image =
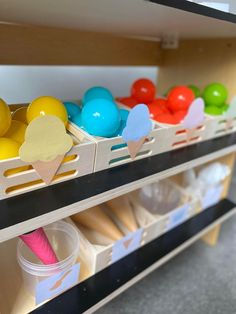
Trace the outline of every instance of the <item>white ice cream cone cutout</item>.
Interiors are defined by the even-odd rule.
[[[32,164],[33,167],[36,171],[40,177],[46,184],[50,184],[53,178],[57,172],[65,155],[71,148],[73,144],[73,141],[70,135],[67,134],[65,127],[63,123],[60,119],[55,116],[49,115],[44,115],[36,118],[31,122],[27,128],[25,136],[25,141],[21,147],[19,153],[21,160]]]
[[[234,127],[234,123],[236,116],[236,96],[234,96],[228,107],[227,111],[224,114],[225,119],[226,117],[226,124],[225,126],[227,131],[233,128]]]
[[[149,111],[147,106],[143,104],[139,104],[134,107],[130,112],[126,123],[126,126],[123,131],[122,136],[123,140],[127,143],[131,159],[135,158],[145,142],[145,140],[149,133],[151,132],[152,128],[152,123],[149,116]]]
[[[107,204],[112,211],[119,219],[125,226],[129,231],[133,232],[137,230],[138,228],[134,215],[132,207],[131,207],[127,197],[125,196],[120,196],[122,197],[118,197],[107,202]]]
[[[188,112],[184,119],[182,123],[183,125],[186,129],[186,141],[189,142],[196,136],[195,133],[196,130],[198,126],[200,126],[204,121],[204,102],[202,98],[196,98],[191,104],[188,110]]]

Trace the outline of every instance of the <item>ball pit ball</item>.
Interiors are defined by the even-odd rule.
[[[11,122],[12,119],[10,110],[7,104],[1,98],[0,100],[0,136],[3,136],[7,131],[10,128]]]
[[[153,101],[154,98],[156,93],[156,88],[152,81],[148,79],[144,78],[143,78],[136,80],[133,84],[131,88],[131,97],[135,99],[138,103],[142,103],[147,104]]]
[[[114,102],[106,99],[95,99],[86,103],[86,106],[83,107],[81,116],[82,118],[82,124],[85,128],[88,133],[92,135],[104,137],[110,137],[114,135],[117,131],[120,126],[121,119],[119,110]]]
[[[134,98],[130,97],[121,97],[123,98],[119,98],[118,101],[123,104],[129,107],[130,108],[132,108],[138,104],[138,103]]]
[[[128,118],[129,112],[129,111],[125,109],[120,109],[119,112],[120,110],[120,114],[121,120],[125,122],[125,124]]]
[[[82,104],[84,105],[88,102],[95,99],[106,99],[112,101],[114,100],[114,98],[112,94],[107,88],[99,86],[95,86],[87,90],[84,95],[82,100]]]
[[[150,118],[155,120],[157,116],[162,114],[167,113],[167,114],[171,112],[168,111],[168,109],[163,109],[163,108],[158,106],[154,103],[150,103],[152,104],[148,105],[149,112],[150,114]]]
[[[224,111],[222,107],[212,106],[206,106],[205,109],[205,113],[212,115],[221,115]]]
[[[16,157],[20,154],[19,153],[20,144],[12,139],[3,137],[1,138],[0,139],[0,160],[3,160]]]
[[[76,115],[72,117],[71,121],[75,124],[82,129],[86,130],[85,129],[82,123],[82,117],[81,112]]]
[[[197,98],[201,96],[201,92],[199,88],[197,86],[193,85],[189,85],[188,88],[190,88],[193,92],[195,96],[195,98]]]
[[[61,101],[51,96],[41,96],[32,101],[27,110],[27,120],[29,124],[33,119],[34,119],[39,116],[48,115],[52,115],[56,116],[61,119],[61,120],[66,126],[68,121],[68,117],[67,112],[65,107]]]
[[[193,91],[189,88],[185,86],[179,86],[174,88],[169,92],[167,101],[169,109],[174,113],[175,112],[181,110],[187,110],[188,108],[195,98]]]
[[[173,114],[168,113],[165,113],[158,115],[155,120],[161,123],[168,124],[177,124],[177,121],[175,119]]]
[[[12,120],[11,125],[7,132],[6,132],[4,136],[13,140],[21,144],[24,142],[25,138],[25,134],[27,126],[26,124],[20,121],[14,120]]]
[[[81,112],[81,110],[78,104],[76,104],[72,102],[63,102],[64,105],[66,109],[68,115],[68,119],[70,120],[75,116]]]
[[[181,123],[184,119],[187,114],[187,110],[182,110],[178,111],[174,113],[174,117],[176,121],[176,122]]]
[[[219,83],[214,83],[210,84],[204,89],[203,96],[206,106],[215,106],[220,107],[224,105],[226,101],[228,96],[228,92],[226,88],[223,84]]]
[[[154,99],[154,101],[152,103],[148,104],[148,108],[150,113],[150,117],[151,119],[155,119],[156,116],[163,113],[170,113],[170,112],[167,106],[167,102],[166,99],[158,98],[159,99]]]
[[[227,104],[226,104],[221,107],[221,108],[223,112],[225,112],[229,109],[229,105]]]
[[[12,119],[15,120],[22,122],[26,124],[28,123],[27,120],[27,115],[26,117],[27,111],[27,106],[23,106],[25,107],[18,108],[17,111],[16,109],[12,115]]]

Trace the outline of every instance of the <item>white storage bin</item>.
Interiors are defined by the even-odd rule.
[[[55,184],[82,176],[93,172],[93,168],[95,155],[95,148],[96,144],[92,141],[83,133],[69,124],[68,127],[68,131],[73,137],[75,144],[70,151],[66,154],[66,158],[58,170],[51,184]],[[2,199],[21,194],[47,186],[42,180],[38,173],[34,170],[30,164],[22,161],[19,157],[9,159],[0,161],[0,199]],[[19,167],[23,167],[20,171],[15,172],[17,173],[7,175],[8,171]]]

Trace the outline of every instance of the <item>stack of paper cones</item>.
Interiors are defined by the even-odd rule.
[[[140,150],[143,145],[145,141],[146,137],[143,137],[141,138],[137,141],[130,141],[127,143],[129,152],[132,160],[133,159],[134,159]]]
[[[113,241],[117,241],[123,237],[123,235],[113,222],[104,212],[98,205],[94,207],[86,210],[72,216],[72,220],[79,223],[85,227],[92,229],[113,240]]]
[[[50,184],[53,178],[57,172],[63,160],[65,155],[58,155],[56,158],[51,161],[43,162],[45,161],[37,161],[32,163],[33,168],[35,169],[41,178],[47,185]]]
[[[39,259],[42,263],[46,265],[53,264],[58,262],[58,260],[54,251],[52,248],[50,243],[43,229],[44,228],[40,228],[36,230],[26,234],[19,236],[21,239],[30,249]]]
[[[116,198],[107,202],[107,204],[112,211],[119,219],[129,231],[133,232],[137,230],[138,229],[136,221],[134,216],[133,211],[131,207],[127,197],[123,196]]]

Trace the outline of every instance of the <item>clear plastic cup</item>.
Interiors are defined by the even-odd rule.
[[[51,276],[63,271],[67,271],[76,261],[78,257],[79,253],[79,236],[77,231],[75,227],[70,224],[63,221],[59,221],[49,225],[43,228],[56,254],[59,261],[60,262],[48,265],[41,264],[41,262],[26,245],[22,240],[18,240],[17,251],[17,259],[22,271],[24,283],[27,289],[31,294],[35,295],[35,290],[37,283]]]

